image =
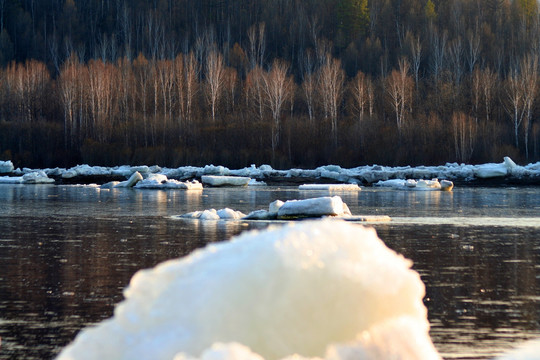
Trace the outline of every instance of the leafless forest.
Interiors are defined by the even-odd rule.
[[[0,160],[13,160],[16,166],[41,167],[70,166],[81,162],[96,165],[143,164],[168,166],[218,164],[235,168],[266,163],[278,168],[309,167],[332,163],[350,167],[366,164],[397,165],[498,162],[507,154],[519,162],[534,162],[540,158],[539,84],[540,20],[537,0],[273,0],[269,1],[227,0],[110,1],[102,0],[0,0]]]

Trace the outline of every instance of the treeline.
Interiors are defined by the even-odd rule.
[[[540,42],[540,19],[536,0],[329,0],[311,1],[279,0],[263,2],[243,0],[159,1],[0,1],[0,96],[0,159],[11,159],[19,166],[45,167],[73,165],[80,162],[105,165],[145,163],[172,166],[215,163],[235,167],[269,163],[276,167],[310,167],[331,163],[349,166],[364,164],[439,164],[450,161],[467,162],[499,161],[506,154],[521,162],[538,160],[540,135],[538,91]]]

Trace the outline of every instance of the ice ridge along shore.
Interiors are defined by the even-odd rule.
[[[525,166],[518,165],[507,156],[501,163],[490,163],[477,165],[450,163],[438,166],[410,166],[394,167],[374,165],[345,168],[335,165],[322,166],[315,169],[299,169],[277,170],[268,165],[258,166],[254,165],[240,169],[232,169],[222,166],[207,165],[203,167],[185,166],[174,168],[169,168],[157,166],[131,166],[127,165],[111,167],[80,165],[68,169],[62,168],[32,169],[27,168],[15,169],[11,161],[0,161],[0,182],[15,182],[12,178],[39,171],[60,183],[80,183],[99,182],[103,183],[114,180],[122,181],[130,177],[133,173],[138,172],[146,179],[150,174],[159,174],[175,180],[201,179],[204,175],[206,180],[214,176],[242,177],[265,181],[269,184],[286,182],[329,181],[341,183],[361,184],[368,185],[383,181],[394,179],[419,179],[430,180],[436,178],[468,183],[508,182],[514,184],[540,184],[540,162],[529,164]]]

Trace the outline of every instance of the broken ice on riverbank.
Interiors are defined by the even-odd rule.
[[[44,171],[32,171],[25,174],[21,176],[4,176],[0,177],[0,184],[51,184],[55,182],[55,180],[48,177]]]
[[[235,170],[222,166],[209,165],[202,167],[185,166],[176,168],[163,168],[159,166],[127,166],[107,167],[80,165],[69,169],[57,168],[43,170],[47,176],[64,181],[84,181],[85,177],[122,177],[127,178],[137,171],[145,178],[152,174],[166,175],[168,179],[183,180],[200,179],[204,176],[242,177],[260,180],[276,179],[280,181],[299,179],[322,179],[335,181],[340,183],[361,184],[372,184],[382,180],[403,179],[429,180],[434,178],[455,181],[470,181],[490,179],[511,179],[519,181],[540,183],[540,162],[523,166],[517,165],[510,158],[505,157],[503,163],[473,165],[452,163],[438,166],[412,166],[392,167],[375,165],[363,166],[348,169],[335,165],[322,166],[315,169],[297,169],[281,170],[273,169],[270,165],[252,166]],[[11,161],[0,161],[0,172],[14,176],[20,176],[36,170],[26,168],[13,170],[13,165]],[[222,178],[217,181],[225,180]]]

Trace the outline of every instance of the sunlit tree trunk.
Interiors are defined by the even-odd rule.
[[[412,84],[412,80],[409,75],[409,64],[407,60],[403,59],[399,62],[399,70],[393,70],[386,80],[386,90],[390,100],[391,105],[394,111],[398,132],[401,138],[402,130],[404,125],[406,109],[410,107],[411,96],[413,88]]]
[[[329,55],[327,55],[327,60],[320,68],[318,72],[318,84],[319,96],[322,101],[324,110],[325,118],[331,120],[331,130],[334,148],[336,148],[338,143],[338,116],[343,94],[345,75],[343,70],[341,67],[341,61],[333,58]]]
[[[211,51],[207,56],[205,70],[205,93],[211,112],[211,117],[213,122],[215,121],[217,108],[218,108],[219,102],[223,94],[224,79],[225,67],[223,57],[221,54],[216,51]]]
[[[271,141],[273,158],[275,158],[275,151],[280,142],[280,119],[282,108],[292,95],[293,87],[293,82],[292,78],[288,76],[288,72],[289,66],[283,62],[278,60],[275,60],[269,72],[263,78],[266,99],[265,103],[272,115],[272,137]]]

